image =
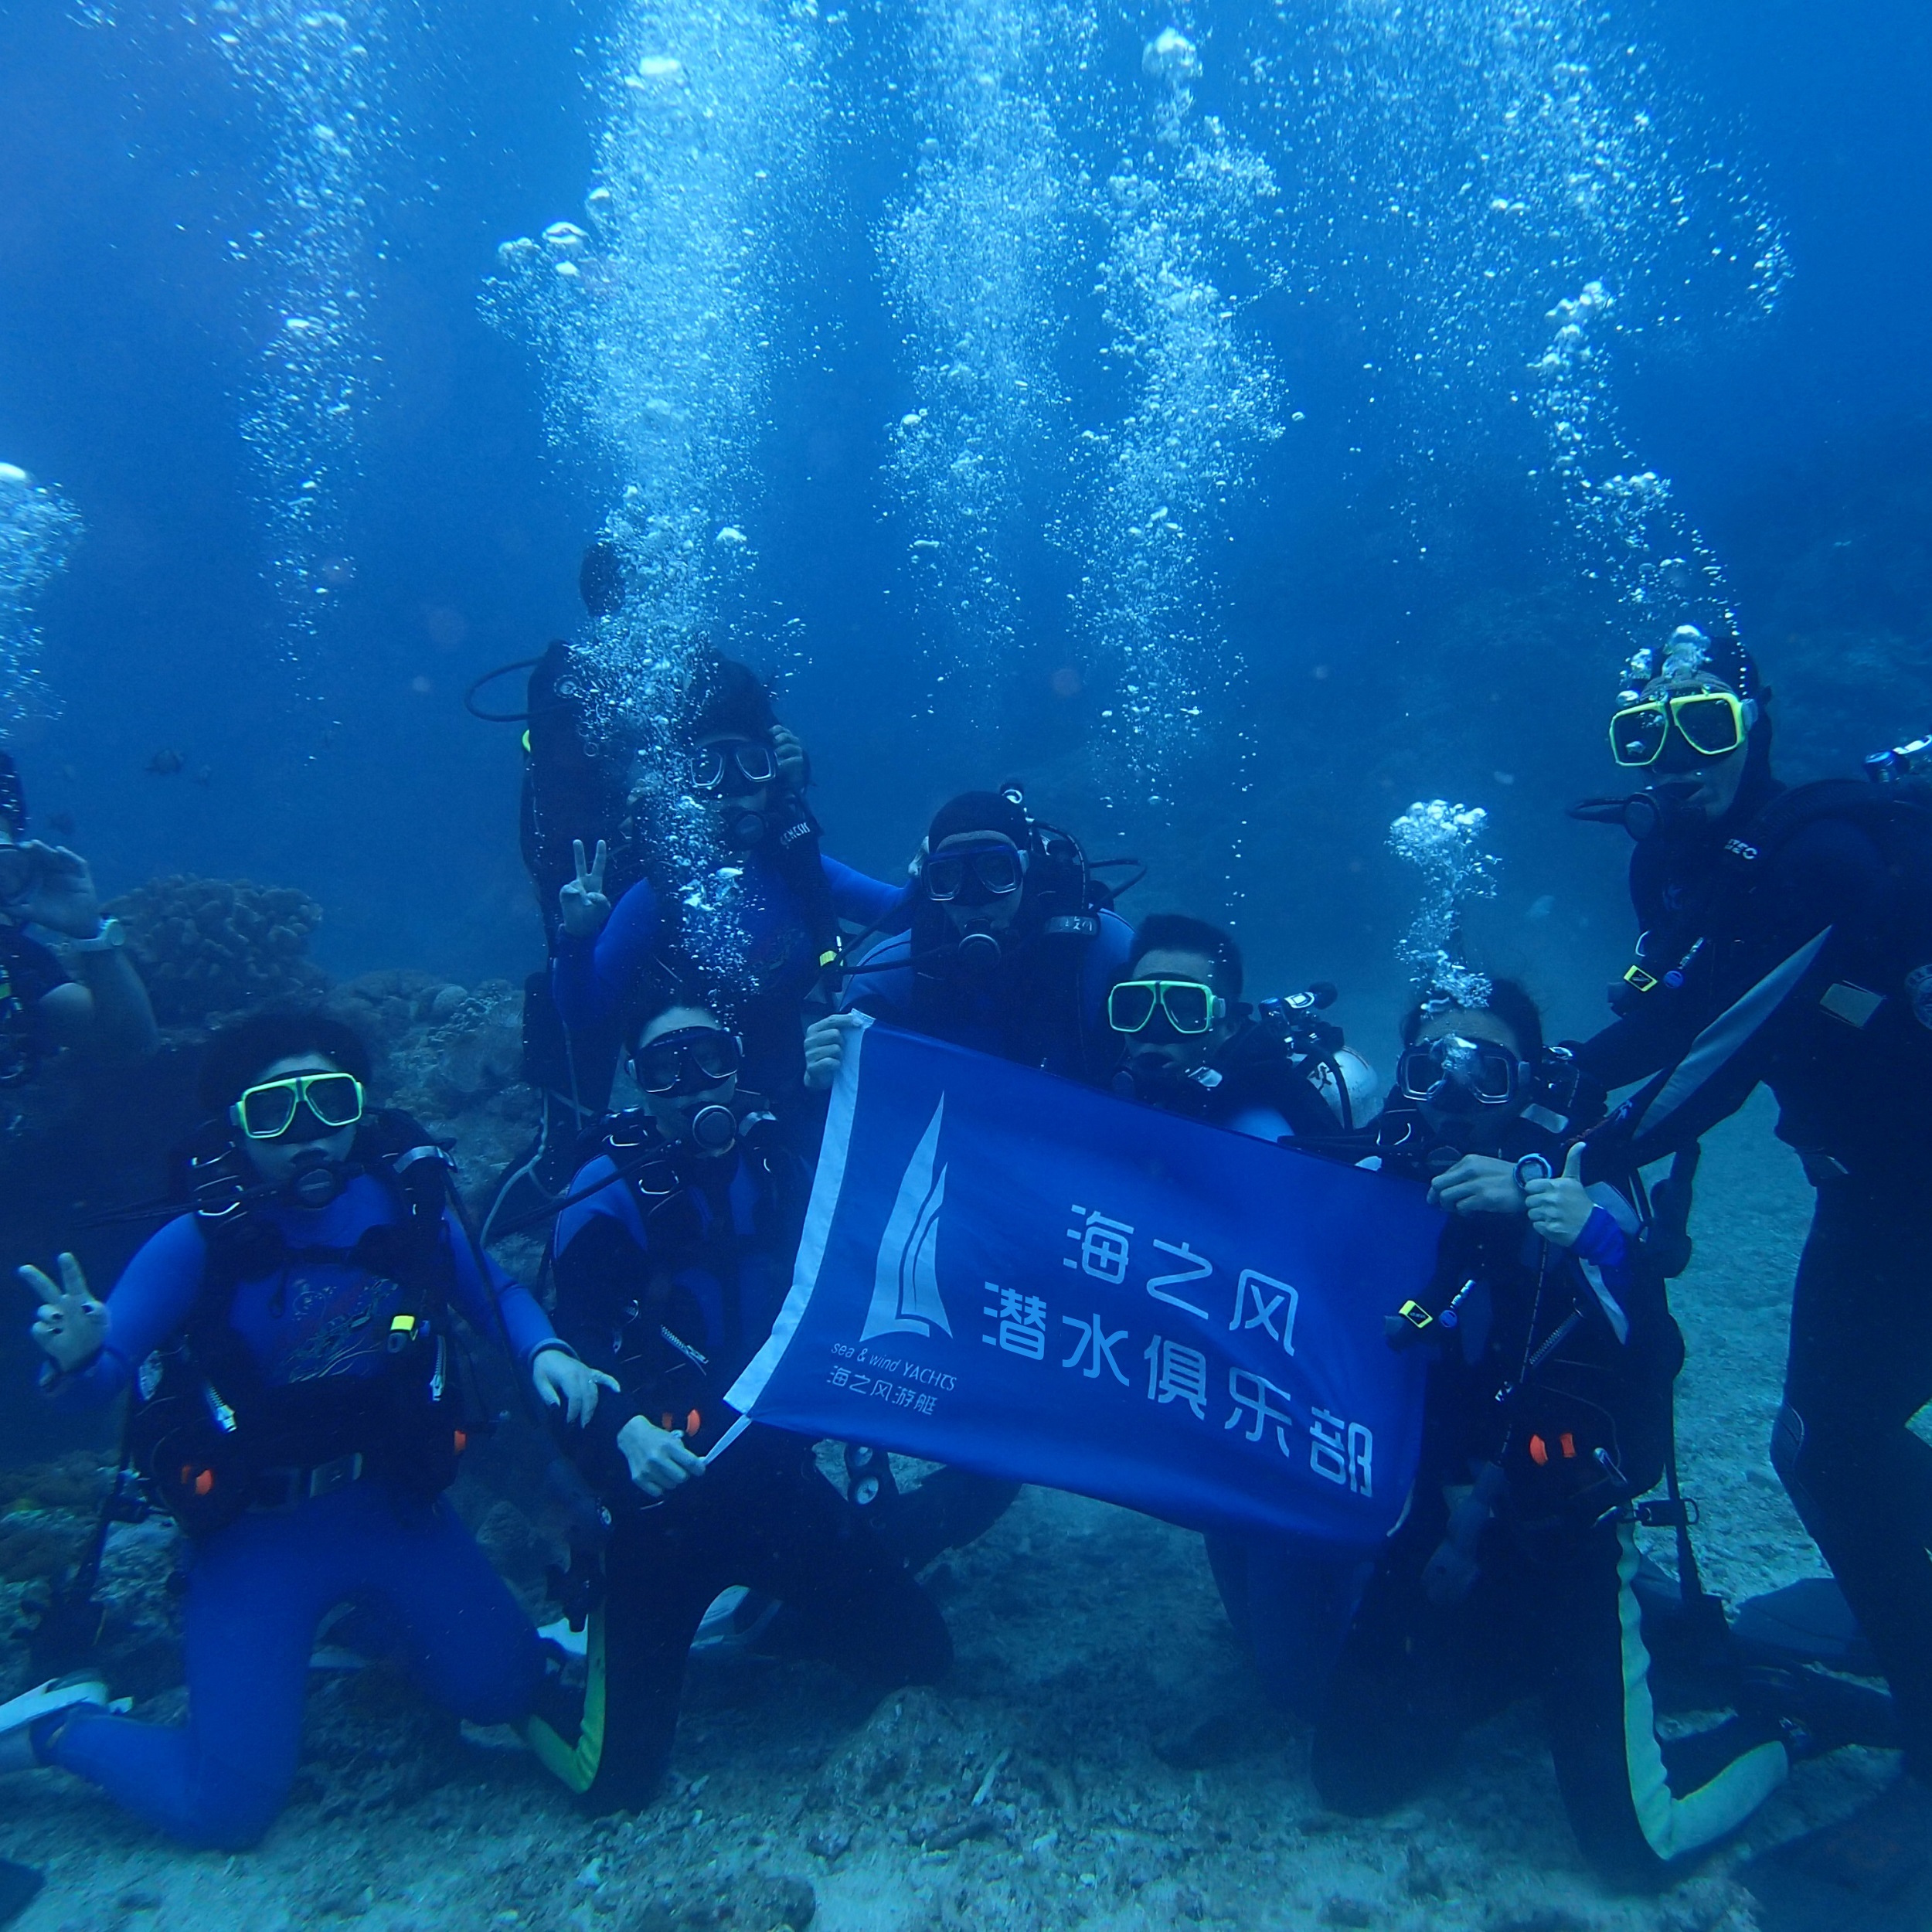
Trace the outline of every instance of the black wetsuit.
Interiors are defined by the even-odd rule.
[[[1764,1083],[1779,1102],[1778,1136],[1798,1150],[1817,1192],[1817,1209],[1796,1279],[1784,1405],[1773,1436],[1773,1462],[1883,1664],[1899,1707],[1908,1766],[1932,1777],[1932,1451],[1906,1425],[1932,1390],[1932,816],[1887,808],[1878,787],[1785,794],[1760,776],[1723,821],[1639,844],[1631,861],[1631,893],[1647,934],[1642,964],[1659,977],[1688,957],[1682,984],[1630,996],[1626,1015],[1578,1051],[1607,1086],[1621,1086],[1674,1066],[1701,1029],[1821,932],[1832,935],[1783,1003],[1715,1078],[1638,1148],[1644,1158],[1685,1145]]]
[[[1343,1151],[1344,1123],[1338,1105],[1329,1097],[1342,1091],[1342,1074],[1331,1057],[1343,1043],[1339,1029],[1325,1027],[1324,1056],[1300,1052],[1279,1031],[1251,1017],[1243,1017],[1233,1032],[1198,1070],[1163,1071],[1151,1081],[1117,1075],[1115,1090],[1171,1111],[1255,1136],[1332,1144],[1335,1151]]]
[[[881,1689],[939,1679],[951,1665],[951,1645],[941,1614],[900,1561],[818,1470],[810,1440],[756,1424],[723,1450],[715,1464],[654,1504],[632,1485],[617,1436],[634,1417],[679,1431],[697,1454],[709,1452],[732,1418],[719,1399],[767,1336],[784,1298],[803,1216],[808,1176],[770,1124],[750,1146],[715,1159],[674,1153],[648,1127],[627,1116],[570,1191],[609,1183],[560,1216],[556,1240],[558,1329],[587,1362],[617,1377],[622,1391],[604,1395],[590,1426],[563,1432],[568,1447],[604,1499],[612,1521],[602,1603],[592,1615],[586,1717],[577,1739],[543,1738],[539,1752],[600,1812],[648,1802],[671,1757],[688,1651],[708,1606],[727,1587],[742,1585],[778,1599],[791,1614],[792,1646],[839,1664],[865,1685]],[[644,1163],[641,1182],[620,1173]]]
[[[1406,1801],[1446,1767],[1464,1731],[1526,1692],[1540,1696],[1567,1815],[1585,1854],[1613,1882],[1642,1886],[1665,1879],[1669,1864],[1737,1825],[1787,1773],[1774,1728],[1742,1718],[1668,1744],[1658,1740],[1638,1602],[1630,1501],[1661,1481],[1668,1447],[1672,1386],[1683,1352],[1659,1277],[1645,1260],[1628,1200],[1599,1185],[1597,1209],[1575,1250],[1547,1248],[1520,1215],[1458,1216],[1446,1227],[1426,1308],[1439,1313],[1467,1281],[1457,1326],[1431,1362],[1423,1454],[1409,1513],[1374,1570],[1332,1677],[1314,1744],[1313,1774],[1324,1801],[1339,1811],[1373,1815]],[[1520,1119],[1506,1129],[1502,1157],[1541,1153],[1560,1165],[1561,1148]],[[1420,1156],[1429,1143],[1413,1116],[1386,1116],[1384,1143]],[[1431,1582],[1431,1571],[1461,1576],[1461,1590]]]

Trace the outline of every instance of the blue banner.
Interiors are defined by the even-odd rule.
[[[848,1036],[791,1290],[770,1340],[727,1395],[731,1406],[765,1423],[1095,1496],[1190,1526],[1284,1532],[1359,1548],[1384,1538],[1402,1515],[1420,1451],[1423,1364],[1388,1348],[1383,1321],[1429,1278],[1441,1221],[1414,1185],[1123,1101],[1029,1069],[870,1024]]]

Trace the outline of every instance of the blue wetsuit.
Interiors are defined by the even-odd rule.
[[[802,1069],[798,1010],[820,971],[809,917],[796,891],[760,847],[746,857],[740,903],[749,946],[750,992],[736,1015],[745,1037],[747,1086],[767,1094],[787,1091]],[[607,1024],[616,1016],[656,958],[675,964],[680,957],[676,919],[668,919],[658,889],[647,878],[625,891],[594,941],[560,934],[553,971],[553,997],[566,1026],[575,1032]],[[903,889],[871,878],[830,858],[820,860],[832,910],[840,918],[869,926],[887,920],[905,896]]]
[[[786,1605],[798,1649],[836,1663],[874,1691],[940,1678],[952,1650],[941,1614],[900,1561],[818,1470],[810,1439],[755,1424],[702,1475],[649,1505],[631,1481],[617,1436],[635,1417],[679,1430],[694,1451],[708,1452],[733,1418],[719,1398],[767,1336],[785,1299],[808,1192],[808,1171],[774,1128],[760,1141],[712,1159],[645,1140],[676,1168],[675,1189],[642,1213],[638,1191],[602,1155],[577,1175],[572,1193],[607,1183],[560,1216],[554,1238],[558,1325],[586,1361],[619,1380],[586,1429],[568,1431],[567,1448],[604,1498],[612,1518],[603,1599],[594,1611],[585,1720],[574,1740],[532,1730],[539,1754],[597,1811],[648,1803],[670,1761],[689,1648],[708,1606],[726,1587],[743,1584]]]
[[[532,1626],[444,1498],[424,1499],[367,1479],[279,1511],[252,1511],[199,1540],[193,1548],[183,1615],[189,1713],[185,1726],[162,1727],[80,1711],[56,1736],[48,1760],[90,1779],[136,1815],[189,1844],[235,1850],[257,1842],[283,1808],[298,1767],[308,1662],[318,1621],[339,1603],[367,1601],[401,1632],[407,1660],[428,1692],[460,1715],[480,1723],[511,1722],[526,1715],[542,1665]],[[323,1209],[267,1209],[285,1243],[284,1258],[270,1272],[236,1284],[230,1319],[270,1386],[379,1372],[398,1286],[350,1260],[305,1257],[301,1250],[347,1250],[366,1230],[400,1220],[404,1210],[387,1185],[365,1173]],[[134,1257],[108,1299],[108,1339],[93,1365],[54,1386],[58,1400],[104,1403],[124,1388],[151,1352],[172,1342],[189,1321],[201,1292],[209,1251],[192,1216],[167,1224]],[[493,1268],[487,1286],[447,1212],[442,1231],[454,1305],[481,1335],[498,1332],[494,1297],[520,1366],[554,1335],[537,1304]]]

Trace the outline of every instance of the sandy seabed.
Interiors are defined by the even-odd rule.
[[[1746,1855],[1845,1811],[1893,1773],[1886,1754],[1852,1750],[1800,1769],[1745,1832],[1658,1898],[1619,1899],[1596,1883],[1570,1836],[1534,1706],[1522,1705],[1470,1736],[1419,1801],[1371,1823],[1325,1811],[1309,1781],[1308,1737],[1271,1717],[1226,1623],[1196,1536],[1097,1502],[1032,1489],[978,1545],[944,1560],[929,1579],[955,1633],[958,1665],[943,1689],[899,1694],[869,1709],[831,1670],[724,1648],[696,1656],[669,1787],[647,1813],[584,1820],[509,1733],[460,1730],[384,1669],[315,1672],[297,1797],[260,1849],[237,1857],[176,1850],[63,1774],[33,1771],[0,1780],[0,1854],[44,1870],[46,1887],[17,1922],[22,1932],[236,1932],[352,1923],[362,1932],[804,1930],[872,1932],[990,1927],[1482,1928],[1484,1932],[1749,1929],[1750,1899],[1729,1876]],[[1821,1569],[1768,1464],[1790,1288],[1811,1196],[1762,1100],[1712,1137],[1699,1185],[1696,1260],[1675,1296],[1690,1354],[1679,1393],[1685,1482],[1702,1506],[1699,1548],[1712,1587],[1737,1599]],[[176,1716],[165,1588],[172,1532],[153,1524],[117,1532],[109,1566],[115,1641],[145,1716]],[[509,1502],[473,1499],[485,1543],[539,1610],[544,1528]],[[1206,1771],[1175,1769],[1156,1748],[1206,1718],[1217,1719],[1225,1761]],[[27,1682],[24,1650],[0,1640],[6,1691]],[[480,1176],[512,1121],[462,1149]],[[15,1507],[13,1534],[33,1534],[37,1519]]]

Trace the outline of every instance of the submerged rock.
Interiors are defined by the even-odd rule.
[[[328,986],[327,975],[305,957],[309,939],[322,920],[321,908],[299,889],[259,886],[247,879],[218,879],[179,873],[154,879],[104,907],[126,928],[128,949],[148,989],[158,1020],[168,1026],[200,1025],[245,1008],[277,999],[318,994]]]

